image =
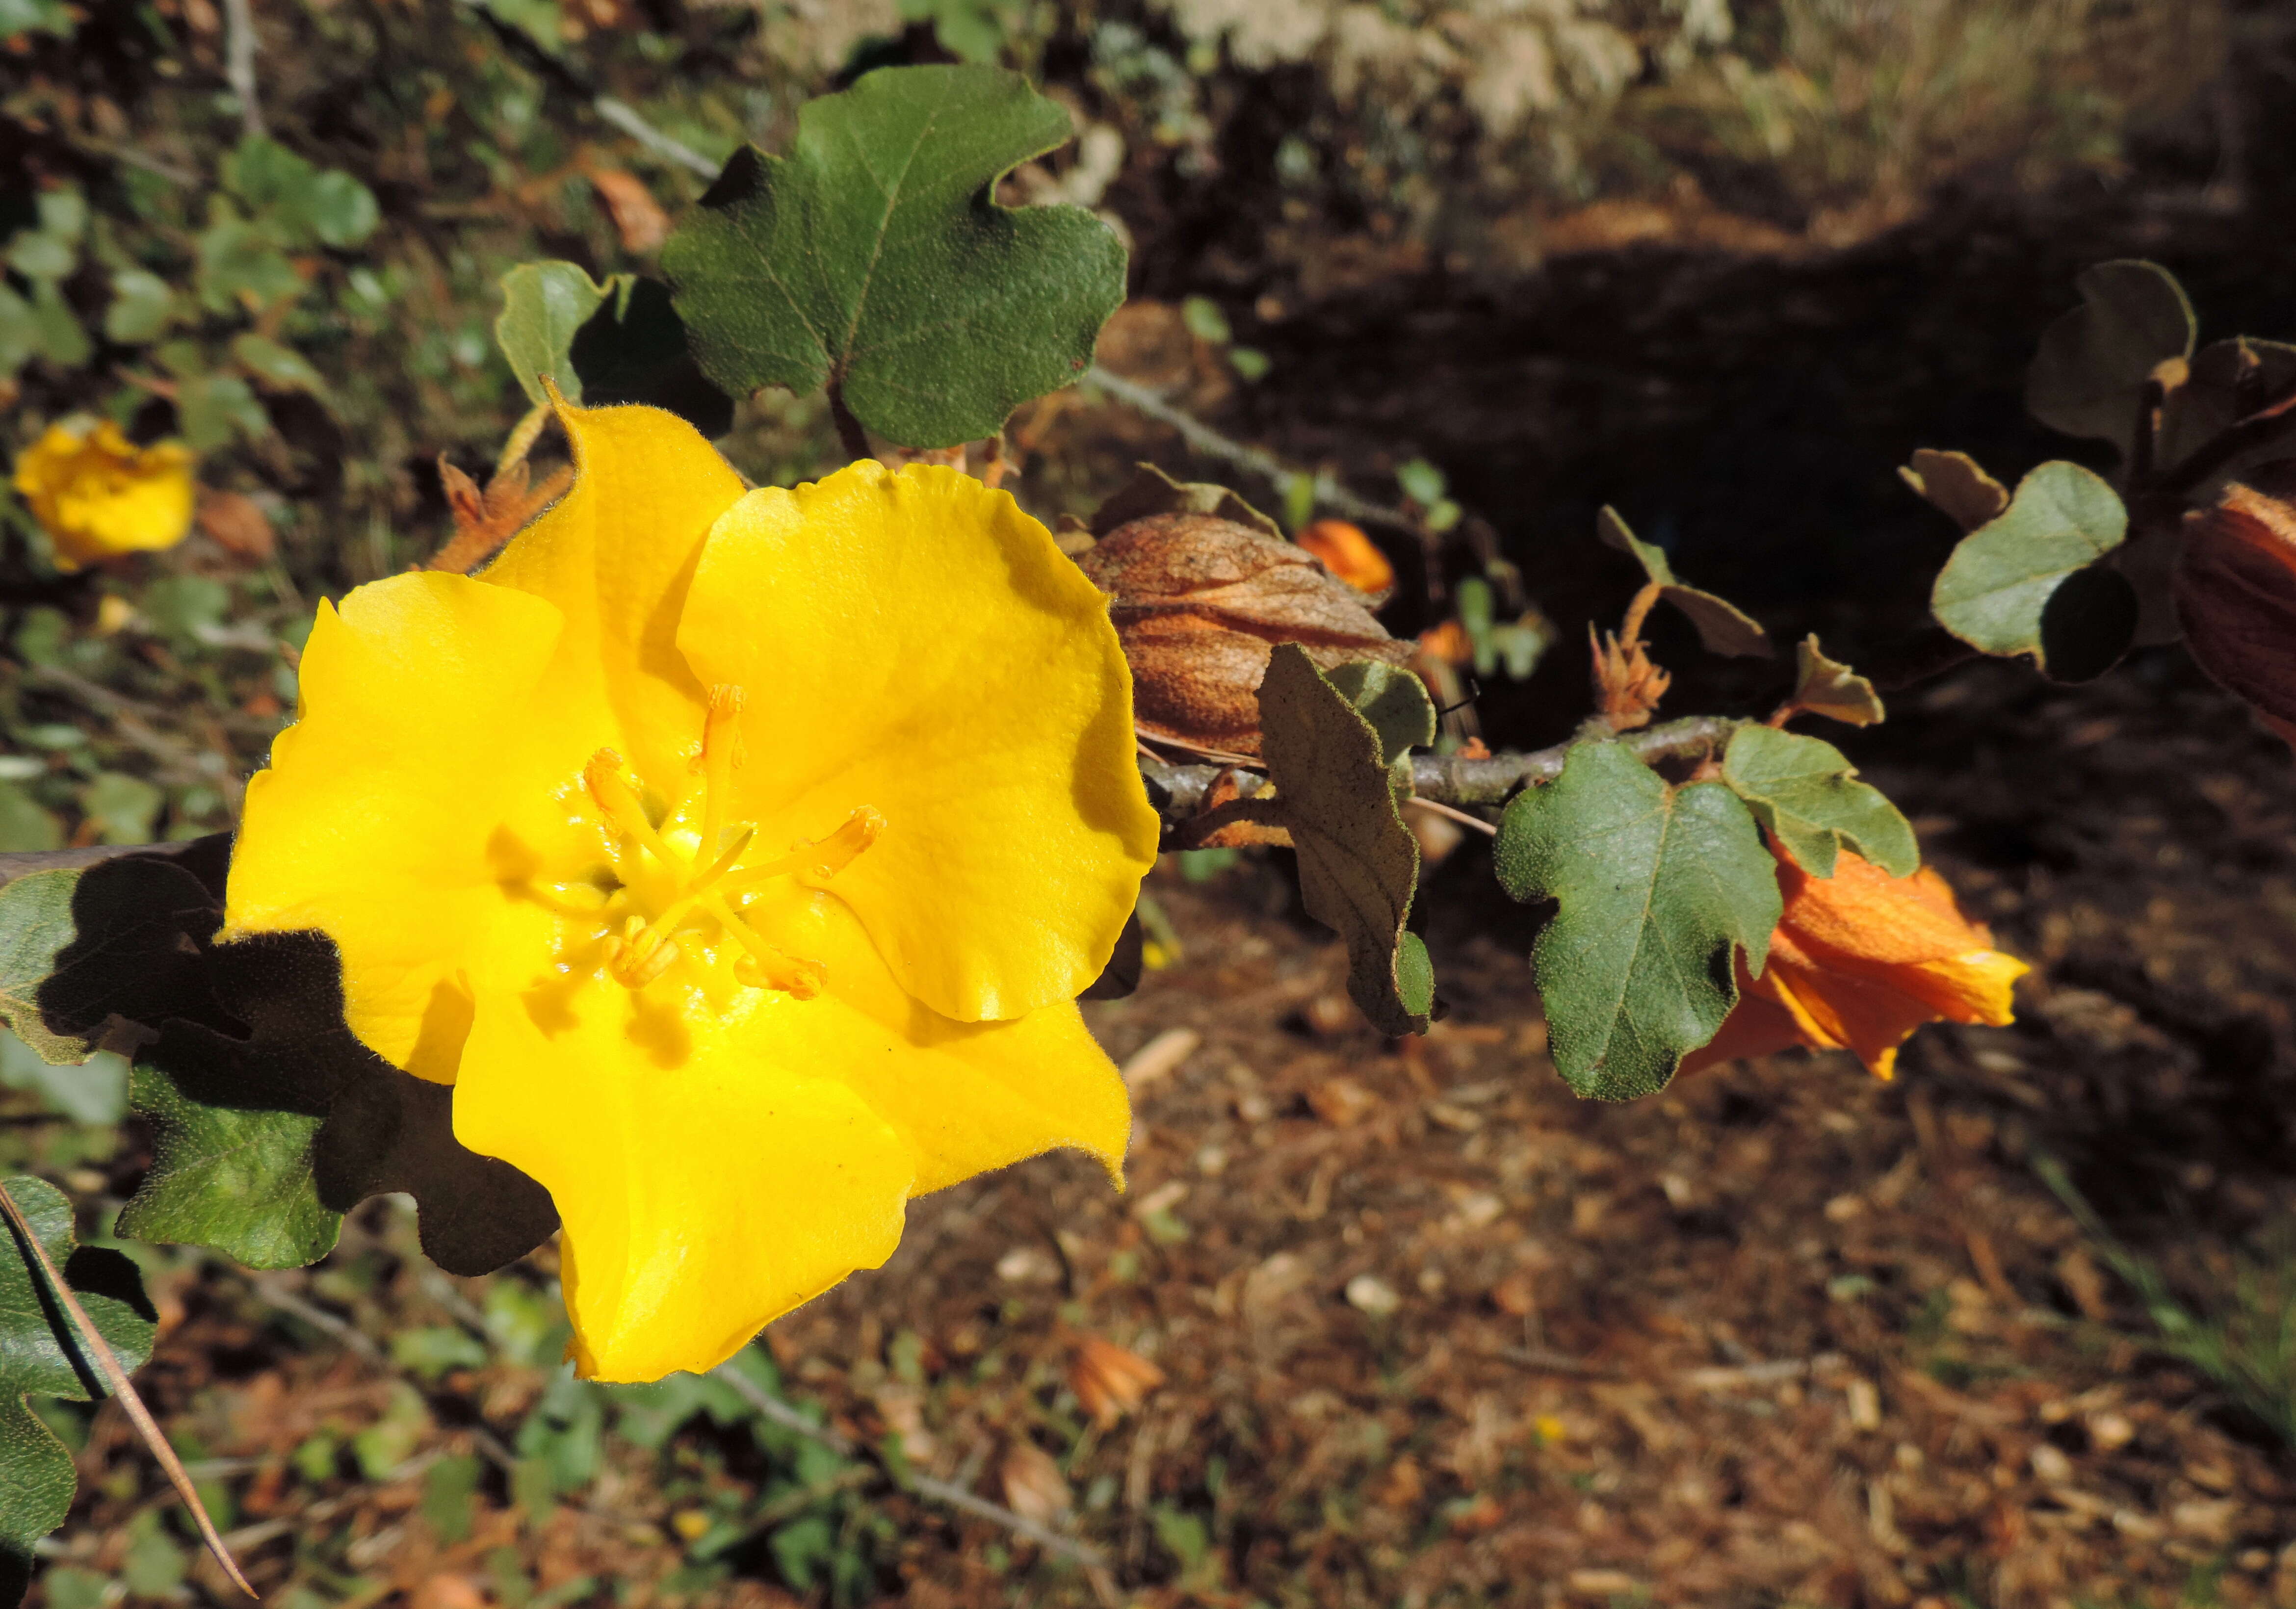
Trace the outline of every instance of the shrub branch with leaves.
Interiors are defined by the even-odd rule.
[[[1616,631],[1591,634],[1591,709],[1567,744],[1494,754],[1438,719],[1464,672],[1525,674],[1544,641],[1515,575],[1421,464],[1406,477],[1412,538],[1468,563],[1444,623],[1415,644],[1390,638],[1374,612],[1394,574],[1361,530],[1292,518],[1299,542],[1231,490],[1147,472],[1057,538],[996,488],[1012,411],[1083,376],[1124,281],[1117,236],[1077,207],[1006,208],[996,182],[1066,140],[1068,116],[1013,73],[954,66],[882,70],[806,108],[786,155],[741,149],[666,243],[662,280],[535,262],[506,275],[496,335],[532,404],[487,487],[448,477],[457,537],[432,564],[324,604],[302,660],[299,715],[253,784],[237,839],[0,858],[0,1021],[56,1067],[124,1050],[154,1158],[117,1230],[282,1269],[324,1257],[350,1207],[382,1190],[415,1197],[425,1251],[453,1273],[499,1268],[562,1227],[572,1354],[585,1375],[637,1381],[717,1366],[775,1315],[890,1253],[907,1196],[1060,1145],[1122,1166],[1125,1095],[1072,1003],[1137,977],[1136,896],[1156,850],[1270,845],[1293,855],[1305,909],[1345,943],[1349,995],[1382,1033],[1418,1034],[1445,1008],[1420,917],[1419,813],[1481,829],[1505,893],[1551,907],[1529,961],[1561,1074],[1580,1096],[1629,1100],[1721,1057],[1796,1045],[1852,1049],[1879,1073],[1924,1021],[2007,1021],[2021,965],[1961,915],[1899,811],[1801,720],[1881,721],[1874,685],[1806,639],[1768,718],[1658,715],[1672,679],[1643,633],[1663,603],[1718,655],[1773,656],[1768,632],[1603,511],[1596,534],[1644,576]],[[2120,456],[2112,476],[2053,461],[2007,488],[1960,452],[1915,453],[1906,480],[1964,530],[1931,597],[1947,653],[2021,657],[2061,681],[2102,675],[2135,644],[2184,636],[2199,662],[2284,733],[2296,732],[2296,514],[2289,509],[2296,348],[2242,339],[2200,348],[2182,290],[2150,263],[2094,267],[2032,366],[2035,415]],[[106,339],[151,349],[135,383],[170,398],[194,448],[228,437],[257,386],[317,385],[275,334],[323,252],[354,249],[377,227],[365,190],[253,133],[230,160],[184,276],[118,264]],[[13,1179],[0,1283],[0,1598],[22,1590],[31,1547],[69,1506],[70,1462],[21,1406],[27,1394],[81,1395],[149,1353],[151,1317],[124,1258],[73,1249],[70,1203],[42,1182]],[[765,386],[824,392],[851,464],[796,490],[750,489],[707,443]],[[11,250],[0,361],[80,362],[86,341],[54,289],[85,246],[85,208],[58,190]],[[70,523],[35,486],[30,508],[73,562],[105,562]],[[528,457],[553,429],[571,444],[571,472],[533,476]]]

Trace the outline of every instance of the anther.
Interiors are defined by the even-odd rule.
[[[683,873],[688,866],[687,861],[667,845],[646,816],[639,799],[622,775],[622,759],[612,749],[601,748],[584,767],[583,779],[586,789],[618,830],[638,841],[667,866]]]
[[[715,850],[724,823],[724,812],[732,794],[732,774],[742,761],[738,720],[744,701],[741,687],[720,684],[710,688],[699,765],[703,776],[703,817],[701,826],[701,853],[707,855]]]
[[[801,1002],[817,997],[825,981],[825,970],[817,963],[778,954],[771,960],[763,960],[754,953],[744,953],[735,960],[734,970],[736,981],[747,987],[787,993]]]
[[[627,988],[637,990],[659,978],[679,958],[681,952],[676,940],[647,932],[634,940],[624,940],[619,934],[608,937],[605,965],[610,976]]]

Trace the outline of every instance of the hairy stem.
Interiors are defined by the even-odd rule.
[[[1532,751],[1499,753],[1485,757],[1418,755],[1413,758],[1414,796],[1452,808],[1501,805],[1523,787],[1550,781],[1560,776],[1570,742]],[[1613,738],[1645,761],[1720,747],[1742,722],[1735,718],[1702,716],[1681,718]],[[1168,821],[1181,821],[1196,814],[1214,781],[1226,770],[1251,776],[1239,768],[1213,765],[1173,765],[1144,757],[1139,763],[1152,800]]]

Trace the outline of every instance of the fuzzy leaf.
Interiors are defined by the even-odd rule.
[[[339,962],[332,947],[316,933],[253,936],[208,951],[216,995],[235,1022],[229,1030],[176,1019],[138,1059],[129,1104],[154,1124],[154,1163],[119,1219],[119,1233],[151,1241],[211,1246],[253,1268],[296,1267],[316,1260],[334,1246],[343,1213],[372,1194],[402,1190],[415,1196],[422,1249],[442,1268],[462,1276],[490,1272],[531,1250],[558,1226],[547,1192],[508,1164],[469,1152],[452,1136],[450,1088],[418,1079],[384,1063],[351,1036],[342,1021]]]
[[[611,278],[602,305],[573,334],[568,354],[586,405],[644,404],[679,415],[709,438],[723,437],[733,426],[733,400],[702,374],[689,349],[685,329],[673,306],[668,286],[659,281],[624,274]]]
[[[2021,480],[2007,511],[1960,542],[1934,583],[1931,607],[1937,619],[1952,634],[1983,653],[1998,655],[2032,654],[2040,667],[2060,680],[2079,680],[2101,673],[2124,652],[2136,627],[2136,599],[2125,579],[2095,562],[2122,544],[2128,516],[2117,492],[2096,474],[2077,464],[2057,460],[2037,467]]]
[[[1514,899],[1554,899],[1560,907],[1534,945],[1533,962],[1558,1071],[1580,1096],[1620,1101],[1654,1092],[1669,1082],[1684,1055],[1710,1041],[1736,1000],[1735,954],[1759,972],[1783,908],[1775,866],[1744,803],[1720,784],[1694,784],[1674,790],[1624,747],[1593,741],[1574,746],[1557,781],[1521,792],[1507,807],[1494,852],[1498,880]]]
[[[1064,144],[1073,135],[1069,113],[1013,73],[987,67],[947,65],[882,69],[803,107],[791,154],[775,159],[749,146],[737,151],[661,256],[704,373],[737,398],[770,384],[803,393],[834,383],[857,419],[883,438],[906,446],[935,448],[994,434],[1019,404],[1075,381],[1089,365],[1098,330],[1124,298],[1125,250],[1112,231],[1085,209],[1066,205],[1013,209],[995,203],[994,182],[1018,165]]]
[[[1895,876],[1909,876],[1921,864],[1917,841],[1906,819],[1880,791],[1856,779],[1856,768],[1834,747],[1817,739],[1755,725],[1738,729],[1726,751],[1722,779],[1744,801],[1765,829],[1814,877],[1833,877],[1839,849],[1846,846]]]
[[[70,1452],[26,1405],[29,1393],[81,1402],[93,1400],[100,1388],[102,1370],[56,1300],[33,1252],[6,1221],[0,1219],[0,1606],[20,1603],[31,1575],[33,1547],[66,1519],[75,1490],[75,1468]],[[4,1184],[39,1243],[56,1264],[124,1369],[134,1372],[148,1359],[155,1329],[154,1315],[134,1263],[117,1251],[77,1247],[72,1204],[59,1191],[37,1178],[15,1176]]]
[[[539,406],[548,399],[542,381],[546,376],[569,402],[583,401],[582,380],[570,357],[575,333],[604,305],[610,293],[577,265],[562,261],[521,264],[500,277],[504,304],[495,324],[496,340],[530,402]]]
[[[2026,401],[2029,411],[2043,423],[2069,435],[2112,441],[2126,458],[2129,452],[2144,386],[2161,363],[2191,355],[2197,328],[2191,303],[2174,276],[2160,266],[2136,259],[2099,263],[2082,272],[2074,282],[2084,305],[2058,317],[2045,332],[2027,381]]]
[[[1431,736],[1433,712],[1423,688],[1416,695],[1424,718],[1410,710],[1407,672],[1387,676],[1390,667],[1343,668],[1350,691],[1342,691],[1340,670],[1327,677],[1297,644],[1275,646],[1259,694],[1264,758],[1297,854],[1303,902],[1310,915],[1344,937],[1349,955],[1349,994],[1374,1026],[1393,1036],[1425,1031],[1432,1002],[1432,976],[1423,947],[1406,927],[1418,870],[1418,845],[1402,819],[1392,762],[1404,757],[1398,743],[1423,728]]]
[[[209,1001],[200,961],[185,935],[209,920],[209,898],[194,875],[159,857],[131,856],[86,869],[36,872],[0,887],[0,1022],[53,1065],[83,1063],[93,1054],[114,1013],[137,1022],[204,1008]]]
[[[1861,727],[1881,723],[1885,718],[1884,704],[1871,681],[1824,654],[1814,633],[1797,647],[1797,682],[1792,702],[1801,709],[1850,725]]]
[[[1598,533],[1604,544],[1630,555],[1641,564],[1647,580],[1661,587],[1661,598],[1690,619],[1707,651],[1719,655],[1741,657],[1769,657],[1774,651],[1764,627],[1720,596],[1688,586],[1677,577],[1663,549],[1637,538],[1615,510],[1606,505],[1598,514]]]

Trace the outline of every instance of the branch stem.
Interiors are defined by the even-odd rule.
[[[1551,781],[1561,775],[1569,749],[1581,738],[1529,752],[1505,751],[1485,757],[1417,755],[1413,758],[1413,794],[1419,800],[1455,808],[1502,805],[1521,788]],[[1744,721],[1730,717],[1702,716],[1681,718],[1611,738],[1646,761],[1720,747]],[[1216,778],[1240,768],[1230,765],[1175,765],[1143,755],[1139,766],[1150,785],[1152,800],[1168,821],[1179,822],[1195,815]],[[1239,772],[1247,791],[1261,779],[1249,772]]]
[[[0,1212],[37,1260],[50,1288],[102,1372],[111,1395],[119,1401],[191,1515],[205,1545],[230,1580],[251,1598],[258,1597],[216,1529],[187,1472],[129,1380],[124,1368],[5,1186],[0,1183]]]

